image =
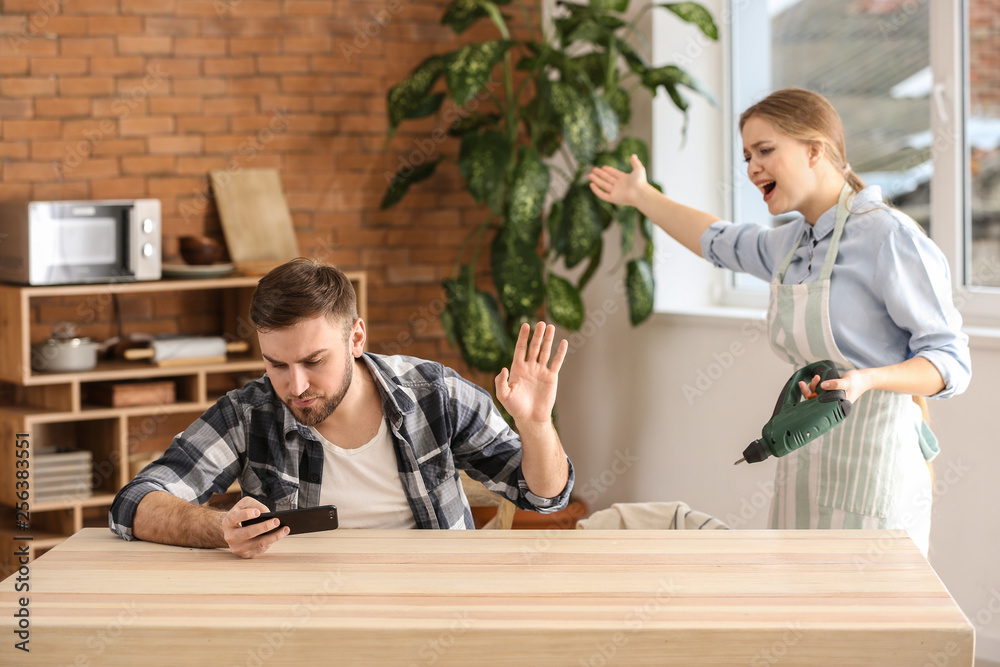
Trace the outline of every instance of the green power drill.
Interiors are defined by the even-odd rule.
[[[840,378],[839,372],[831,360],[821,360],[810,364],[796,371],[785,385],[779,397],[772,416],[762,429],[762,437],[754,441],[744,450],[742,458],[736,461],[734,466],[742,462],[754,463],[762,461],[772,455],[778,457],[785,456],[830,430],[846,418],[852,407],[843,390],[824,390],[817,386],[817,398],[805,400],[797,383],[801,381],[809,383],[814,376],[819,375],[822,381]]]

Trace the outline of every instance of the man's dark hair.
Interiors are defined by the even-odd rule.
[[[350,281],[344,273],[335,267],[321,261],[299,257],[272,270],[259,281],[252,298],[250,308],[250,319],[259,332],[287,328],[302,320],[324,315],[335,321],[342,320],[348,330],[358,318],[356,293]]]

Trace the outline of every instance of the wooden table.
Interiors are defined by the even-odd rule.
[[[226,551],[180,548],[120,540],[105,529],[84,529],[29,565],[29,654],[15,649],[20,594],[15,592],[16,574],[0,585],[0,664],[21,665],[384,665],[662,665],[967,666],[973,665],[974,635],[972,626],[905,533],[898,531],[339,531],[286,538],[261,559],[243,560]]]

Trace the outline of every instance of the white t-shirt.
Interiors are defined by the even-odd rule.
[[[339,526],[343,528],[412,529],[416,524],[399,476],[394,447],[384,418],[375,436],[363,446],[352,449],[343,449],[328,441],[313,427],[308,427],[322,444],[324,451],[323,479],[320,494],[320,503],[337,505]]]

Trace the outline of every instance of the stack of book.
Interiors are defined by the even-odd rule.
[[[32,459],[33,494],[33,503],[61,502],[85,499],[91,496],[92,453],[86,450],[76,451],[58,451],[54,449],[39,450]]]

